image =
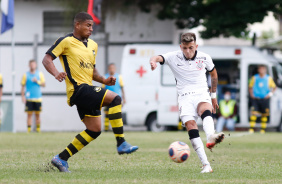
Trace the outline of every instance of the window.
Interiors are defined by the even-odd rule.
[[[69,18],[69,20],[66,20],[66,13],[64,12],[49,12],[49,11],[43,13],[44,25],[44,43],[48,44],[52,44],[53,43],[60,37],[72,32],[73,28],[72,27],[72,18]]]
[[[278,65],[274,66],[272,68],[273,75],[273,79],[275,83],[277,86],[278,87],[282,88],[282,66]]]

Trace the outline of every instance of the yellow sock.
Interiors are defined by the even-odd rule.
[[[250,127],[249,132],[252,133],[254,132],[254,128],[256,124],[256,121],[257,117],[253,115],[250,117]]]
[[[178,126],[178,130],[182,130],[183,128],[181,120],[179,120]]]
[[[259,132],[264,133],[265,133],[265,130],[267,126],[267,122],[268,118],[266,116],[262,116],[261,119],[261,131]]]
[[[27,132],[30,133],[31,131],[31,127],[32,126],[28,125]]]
[[[110,125],[109,121],[108,108],[104,111],[105,113],[104,126],[104,130],[107,131],[109,130],[109,123]]]
[[[122,108],[121,104],[114,106],[109,108],[109,114],[108,112],[109,118],[109,120],[111,124],[113,132],[116,138],[117,142],[117,146],[118,146],[124,142],[125,140],[124,141],[123,125],[121,110]]]
[[[38,133],[41,132],[40,125],[39,123],[37,126],[36,124],[36,130]]]

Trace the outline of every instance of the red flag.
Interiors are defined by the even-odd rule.
[[[101,22],[101,21],[94,13],[95,10],[99,15],[100,13],[100,5],[99,3],[96,7],[94,1],[95,0],[88,0],[88,8],[87,13],[91,15],[95,24],[100,24]]]

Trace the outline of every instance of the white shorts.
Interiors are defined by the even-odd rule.
[[[178,102],[179,112],[183,127],[184,126],[187,121],[193,120],[197,121],[197,120],[199,116],[197,110],[198,104],[202,102],[206,102],[211,104],[212,106],[211,98],[209,92],[204,92],[202,93],[193,94],[183,95],[185,96],[179,95],[178,98]]]

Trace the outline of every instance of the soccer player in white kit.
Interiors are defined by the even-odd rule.
[[[203,121],[203,128],[207,138],[206,148],[212,149],[216,144],[221,142],[224,138],[224,133],[215,134],[214,124],[212,116],[212,112],[215,113],[218,108],[218,105],[216,97],[216,92],[218,80],[217,73],[213,62],[211,58],[208,54],[198,51],[197,50],[196,37],[194,33],[185,33],[181,35],[181,41],[180,50],[164,54],[157,56],[153,56],[150,60],[151,69],[153,70],[157,67],[157,63],[163,64],[167,64],[173,72],[176,81],[176,85],[178,93],[178,102],[180,117],[184,126],[187,128],[188,134],[192,145],[203,165],[203,169],[200,173],[206,173],[213,172],[205,152],[203,143],[199,135],[199,131],[196,122],[199,116]],[[206,75],[206,70],[211,74],[211,96],[209,92]]]

